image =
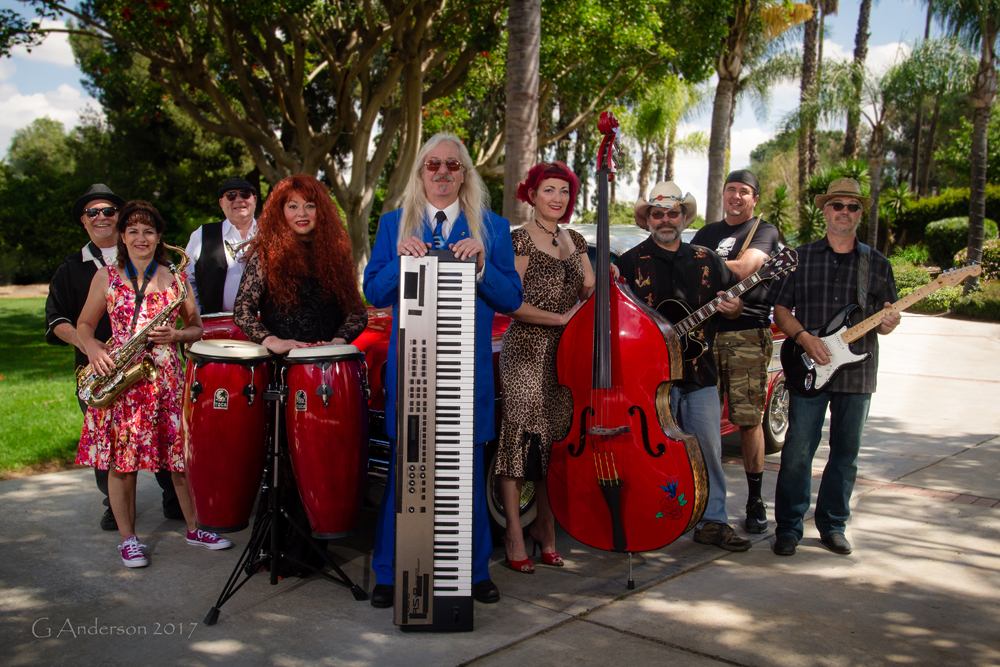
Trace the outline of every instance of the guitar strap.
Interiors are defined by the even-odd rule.
[[[740,251],[736,257],[736,260],[740,259],[748,247],[761,221],[760,217],[758,215],[755,220],[754,224],[748,234],[742,246]]]
[[[870,246],[858,241],[859,260],[858,279],[858,302],[863,312],[867,312],[867,297],[870,280],[870,270],[871,250]]]

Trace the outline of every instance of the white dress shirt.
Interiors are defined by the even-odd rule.
[[[224,253],[228,265],[223,293],[223,312],[233,312],[235,300],[244,268],[246,262],[239,262],[234,259],[227,249]],[[194,294],[197,300],[198,287],[195,272],[195,265],[200,256],[202,245],[202,228],[198,227],[192,234],[185,250],[190,259],[190,263],[186,271]],[[244,240],[239,231],[227,218],[222,224],[223,242],[238,243]],[[248,232],[247,239],[252,238],[257,232],[257,222],[254,218]],[[237,253],[241,258],[243,253]]]

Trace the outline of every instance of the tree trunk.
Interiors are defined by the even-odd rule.
[[[798,141],[798,180],[800,203],[806,203],[808,198],[807,185],[809,172],[809,129],[812,125],[811,118],[811,107],[814,99],[816,78],[816,43],[818,28],[817,0],[810,0],[808,4],[814,8],[813,17],[805,23],[805,30],[803,46],[803,60],[800,81],[800,110],[801,118]]]
[[[663,176],[658,180],[663,181],[674,181],[674,165],[676,153],[675,145],[676,139],[676,127],[674,127],[669,136],[666,152]]]
[[[854,62],[855,70],[852,74],[852,83],[855,91],[848,117],[847,127],[842,155],[846,158],[856,159],[858,150],[858,134],[861,120],[860,106],[863,78],[862,69],[866,59],[869,34],[869,23],[872,0],[862,0],[860,7],[855,49],[854,54]]]
[[[923,189],[918,189],[920,184],[919,173],[919,162],[920,148],[922,140],[923,118],[923,98],[921,97],[916,100],[917,112],[915,123],[914,138],[913,145],[911,167],[911,189],[918,194],[923,194]]]
[[[882,150],[878,148],[874,150],[869,162],[870,168],[870,196],[874,200],[869,210],[869,224],[867,245],[875,249],[879,248],[877,244],[879,221],[879,199],[884,158]]]
[[[577,201],[574,210],[581,213],[587,210],[589,173],[587,162],[591,157],[587,154],[587,141],[588,131],[586,126],[582,126],[576,130],[576,137],[574,151],[573,170],[581,182],[581,187],[578,193]]]
[[[514,225],[520,225],[531,220],[531,208],[526,204],[520,203],[516,197],[517,188],[535,161],[537,148],[538,124],[538,99],[540,44],[541,0],[510,0],[507,25],[508,31],[508,47],[506,97],[506,138],[505,147],[503,215]]]
[[[818,94],[819,86],[823,84],[821,79],[822,71],[823,46],[825,26],[825,19],[826,15],[821,6],[821,11],[816,42],[816,52],[817,50],[814,91],[814,99],[818,98]],[[818,148],[817,125],[816,118],[812,117],[808,127],[808,173],[810,176],[816,172],[818,165]]]
[[[722,195],[727,155],[727,143],[728,129],[733,98],[734,80],[720,77],[714,100],[709,151],[709,173],[706,200],[705,219],[709,222],[723,219],[722,204]]]
[[[929,177],[934,148],[934,143],[936,132],[936,127],[939,119],[940,107],[940,98],[936,98],[928,132],[924,148],[922,171],[922,178],[920,192],[921,196],[928,196],[929,190]]]
[[[648,192],[649,181],[653,165],[653,154],[654,144],[651,142],[644,142],[641,149],[640,167],[638,177],[638,182],[640,195]]]

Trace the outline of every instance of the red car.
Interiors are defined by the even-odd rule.
[[[387,351],[392,325],[391,310],[370,308],[368,328],[352,343],[366,354],[371,392],[369,411],[371,441],[367,500],[376,506],[380,503],[389,463],[389,448],[384,433],[385,390],[384,384]],[[772,324],[775,343],[773,355],[769,369],[768,401],[764,421],[764,430],[767,452],[772,453],[781,450],[787,426],[788,396],[779,359],[781,341],[786,337]],[[499,536],[505,525],[503,506],[493,472],[495,465],[497,442],[487,443],[485,455],[487,494],[494,537]],[[497,433],[501,419],[501,389],[499,385],[499,357],[502,338],[510,322],[510,317],[498,314],[493,322],[493,346],[494,376],[497,382],[495,402]],[[612,259],[616,258],[623,252],[646,238],[648,234],[635,227],[622,228],[612,227]],[[532,484],[528,482],[523,485],[521,500],[521,526],[528,526],[535,518],[534,494]],[[590,244],[590,259],[594,261],[594,225],[569,225],[585,236]],[[738,427],[728,421],[728,409],[724,406],[720,432],[724,435],[738,431]],[[694,232],[686,230],[684,240],[689,241]]]

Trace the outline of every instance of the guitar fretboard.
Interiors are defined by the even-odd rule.
[[[674,325],[674,330],[678,336],[682,336],[698,326],[704,321],[716,313],[723,298],[732,298],[739,297],[762,281],[758,273],[754,273],[725,292],[725,297],[717,297],[689,315],[680,322]]]

